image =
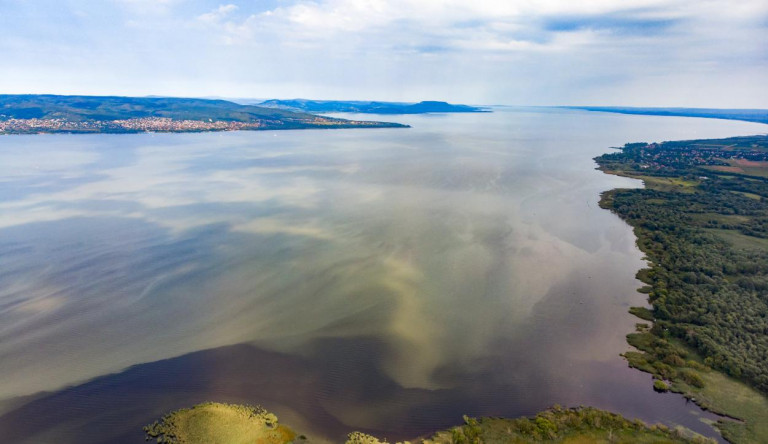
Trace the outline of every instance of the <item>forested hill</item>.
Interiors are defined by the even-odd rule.
[[[90,120],[112,120],[147,117],[166,117],[176,119],[202,120],[209,119],[239,121],[245,122],[261,118],[289,118],[300,119],[307,116],[290,111],[237,104],[230,101],[187,98],[93,96],[25,95],[0,95],[0,116],[21,119],[29,118],[52,119],[56,118],[73,121]]]
[[[414,114],[437,113],[458,113],[487,112],[484,109],[467,105],[455,104],[439,101],[424,101],[417,103],[380,102],[368,101],[319,101],[302,99],[282,100],[272,99],[257,104],[261,106],[316,113],[326,112],[342,112],[384,114]]]
[[[645,182],[645,189],[619,189],[604,194],[601,206],[609,208],[634,227],[638,245],[652,263],[652,267],[637,274],[647,286],[641,291],[648,294],[653,310],[637,307],[631,311],[654,325],[638,324],[638,331],[628,336],[629,342],[641,351],[625,353],[630,365],[656,375],[658,389],[680,391],[705,407],[745,420],[744,424],[729,422],[719,425],[730,442],[768,442],[768,332],[768,135],[712,140],[627,144],[619,151],[595,158],[603,171],[640,179]],[[763,394],[751,391],[715,370],[748,383]]]
[[[228,101],[189,98],[37,95],[0,95],[0,133],[67,132],[132,132],[144,130],[193,131],[240,129],[272,129],[374,127],[404,127],[394,123],[359,121],[325,118],[302,112],[240,104]]]
[[[705,108],[657,108],[635,107],[613,107],[591,106],[569,106],[564,108],[625,114],[644,115],[671,116],[711,118],[733,120],[738,120],[762,123],[768,123],[768,110],[764,109],[727,109]]]

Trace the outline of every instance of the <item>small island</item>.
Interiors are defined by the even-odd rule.
[[[490,112],[483,108],[459,104],[452,104],[441,101],[424,101],[417,103],[383,102],[373,101],[329,101],[300,99],[284,100],[273,99],[257,103],[258,106],[280,109],[313,113],[345,112],[350,113],[383,114],[416,114],[439,113],[467,113]]]
[[[713,441],[684,429],[671,429],[662,425],[648,425],[638,420],[628,420],[620,415],[590,407],[565,408],[555,406],[532,417],[523,417],[514,419],[494,418],[473,418],[464,416],[464,424],[424,437],[418,437],[403,443],[438,444],[519,443],[616,443],[665,444],[707,444]],[[243,444],[256,442],[267,444],[312,443],[312,437],[300,435],[285,425],[279,424],[278,418],[261,407],[257,407],[209,402],[173,412],[144,428],[145,439],[168,444]],[[360,432],[352,432],[347,437],[345,444],[383,444],[388,441]]]
[[[29,95],[0,95],[0,134],[77,133],[131,133],[154,132],[197,132],[251,130],[323,129],[334,128],[404,128],[409,126],[397,123],[340,119],[287,110],[239,104],[229,101],[186,98],[92,96]]]

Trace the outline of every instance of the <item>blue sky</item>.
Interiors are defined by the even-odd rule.
[[[221,1],[189,0],[0,0],[0,93],[33,93],[210,96],[249,98],[369,99],[402,101],[437,100],[482,104],[542,105],[561,104],[728,107],[768,107],[768,2],[764,0],[715,1],[711,0],[507,0],[503,1],[463,0],[312,0]]]

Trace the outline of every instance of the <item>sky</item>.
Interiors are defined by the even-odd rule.
[[[406,101],[439,100],[471,104],[677,106],[739,108],[768,108],[768,0],[411,0],[220,0],[0,0],[0,93],[38,93],[142,96],[147,95],[246,98],[291,98]]]

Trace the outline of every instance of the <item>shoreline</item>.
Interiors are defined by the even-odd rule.
[[[639,320],[635,332],[627,334],[627,343],[632,349],[622,354],[630,367],[653,376],[655,381],[654,390],[679,394],[703,410],[721,417],[713,426],[725,441],[734,443],[753,442],[761,432],[757,432],[753,429],[755,425],[759,426],[764,418],[736,413],[735,410],[750,409],[747,405],[766,398],[764,394],[741,379],[737,379],[716,368],[711,368],[711,362],[700,352],[678,338],[667,334],[668,323],[675,327],[674,321],[659,321],[654,313],[655,308],[653,296],[657,284],[651,276],[660,270],[670,270],[661,263],[654,261],[654,251],[649,249],[649,233],[655,232],[641,227],[638,222],[619,212],[615,206],[616,197],[622,193],[627,195],[640,194],[639,201],[652,199],[641,194],[646,191],[661,189],[669,193],[694,193],[699,184],[686,186],[695,190],[679,191],[683,184],[671,185],[676,181],[685,181],[684,175],[674,169],[663,177],[671,183],[658,182],[659,177],[641,171],[623,170],[608,162],[605,154],[595,158],[599,171],[607,174],[641,180],[644,186],[637,189],[617,188],[601,192],[599,206],[615,214],[632,228],[638,249],[645,255],[648,266],[637,271],[637,278],[642,284],[636,292],[646,295],[646,302],[652,307],[630,307],[629,312]],[[690,359],[686,362],[664,359],[664,365],[656,365],[661,362],[659,347],[664,347]],[[741,390],[748,392],[753,399],[742,400],[724,399],[721,392],[724,388],[726,392]],[[624,154],[627,145],[619,150],[619,156]],[[659,163],[660,169],[665,167],[665,163]],[[681,144],[687,141],[675,142]]]
[[[719,109],[715,108],[711,109],[701,108],[654,108],[632,107],[590,106],[559,106],[559,108],[595,112],[630,115],[672,117],[703,118],[737,121],[756,123],[768,124],[768,110],[762,109]]]
[[[509,418],[463,416],[463,424],[402,441],[396,441],[397,444],[462,444],[506,442],[524,443],[553,442],[627,442],[650,444],[711,444],[712,440],[679,428],[671,428],[658,424],[650,425],[638,420],[630,420],[618,414],[592,407],[565,408],[556,405],[534,415]],[[244,442],[253,440],[267,444],[284,444],[295,442],[310,444],[318,441],[280,423],[277,416],[258,406],[207,402],[174,411],[143,427],[145,439],[159,442],[186,444],[201,444],[209,442]],[[389,442],[364,432],[351,431],[347,434],[345,444],[385,444]]]

